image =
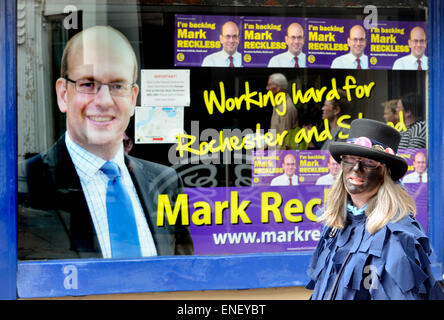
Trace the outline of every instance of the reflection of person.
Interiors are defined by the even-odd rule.
[[[404,119],[404,121],[407,127],[407,131],[402,132],[402,137],[400,143],[399,148],[426,148],[426,123],[423,119],[424,100],[422,96],[412,93],[404,95],[398,101],[396,110],[398,114],[402,112]]]
[[[426,183],[427,181],[427,162],[426,157],[423,152],[417,152],[414,157],[413,166],[415,171],[411,173],[406,175],[402,180],[403,183]]]
[[[398,101],[399,100],[395,99],[393,100],[389,100],[381,104],[384,109],[384,114],[383,116],[386,123],[390,122],[394,125],[395,125],[399,122],[398,115],[396,109]]]
[[[332,185],[336,177],[340,170],[340,166],[338,162],[331,156],[330,155],[328,162],[328,167],[329,173],[318,178],[316,182],[316,185]]]
[[[269,184],[272,186],[281,186],[298,185],[298,178],[296,174],[295,176],[296,166],[296,159],[294,155],[292,154],[287,154],[284,158],[282,163],[282,167],[284,172],[283,174],[272,179],[271,183]]]
[[[280,92],[286,92],[286,113],[283,115],[279,115],[283,113],[284,108],[283,104],[277,105],[273,108],[273,111],[270,124],[270,130],[274,130],[277,132],[274,134],[282,134],[285,130],[288,131],[298,126],[298,112],[294,105],[290,95],[287,93],[288,89],[288,83],[287,79],[282,73],[276,73],[269,76],[266,89],[272,92],[276,96]],[[281,146],[284,148],[286,146]]]
[[[408,165],[404,159],[396,155],[400,135],[397,130],[381,122],[367,119],[357,119],[352,122],[349,142],[335,142],[330,145],[330,153],[341,164],[342,170],[331,189],[321,216],[317,219],[325,225],[308,269],[308,273],[311,280],[306,287],[314,290],[311,299],[316,300],[330,299],[335,300],[370,300],[444,299],[444,293],[434,278],[429,259],[432,253],[428,238],[420,224],[414,217],[416,209],[414,201],[400,184],[396,183],[406,172]]]
[[[328,120],[329,125],[329,129],[331,133],[332,139],[328,139],[324,141],[321,147],[322,150],[327,150],[329,144],[333,141],[340,141],[346,139],[342,136],[348,134],[348,129],[338,125],[338,121],[341,116],[349,114],[351,107],[351,105],[347,98],[346,92],[342,89],[338,89],[338,93],[340,98],[341,99],[325,100],[324,104],[322,108],[322,117],[323,121]]]
[[[100,26],[87,29],[79,33],[68,42],[62,57],[61,76],[56,82],[57,101],[61,112],[66,113],[67,131],[51,149],[21,164],[26,177],[28,193],[26,199],[27,208],[20,219],[19,259],[34,259],[98,257],[108,258],[129,256],[128,249],[135,251],[128,257],[183,254],[193,254],[193,244],[188,228],[180,224],[158,227],[156,222],[158,194],[166,194],[172,205],[182,189],[182,181],[173,169],[129,156],[124,153],[123,136],[134,110],[139,89],[135,82],[137,77],[137,61],[134,51],[125,36],[111,27]],[[128,221],[124,223],[119,220],[125,218],[124,211],[128,216]],[[111,196],[120,200],[113,202]],[[114,227],[121,229],[114,233]],[[134,243],[131,248],[127,243]]]
[[[222,50],[211,54],[205,57],[202,63],[202,67],[242,67],[242,56],[237,50],[240,40],[239,29],[236,23],[229,21],[223,25],[221,29],[221,33],[219,39],[222,45]]]
[[[304,35],[304,31],[302,27],[299,23],[293,23],[288,26],[287,31],[285,38],[285,41],[288,47],[288,51],[274,56],[271,58],[268,64],[268,67],[300,68],[306,68],[306,55],[302,51],[305,39]]]
[[[125,154],[129,154],[132,149],[134,145],[132,139],[129,137],[128,137],[126,133],[124,133],[123,140],[124,150]]]
[[[399,58],[394,62],[392,70],[428,70],[428,58],[425,54],[427,43],[426,34],[423,28],[416,26],[410,32],[408,43],[409,48],[411,49],[411,53],[409,55]]]
[[[342,69],[368,69],[368,56],[364,54],[364,50],[366,46],[366,33],[364,28],[359,25],[355,25],[350,29],[348,39],[347,37],[347,42],[350,49],[349,53],[338,57],[334,59],[331,65],[331,68]]]

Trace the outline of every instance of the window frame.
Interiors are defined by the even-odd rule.
[[[16,1],[3,1],[0,10],[0,24],[5,32],[0,34],[0,60],[5,67],[0,69],[0,87],[4,89],[0,95],[0,105],[4,106],[0,112],[0,183],[3,188],[0,194],[0,287],[0,299],[7,299],[146,292],[262,288],[270,287],[303,286],[309,281],[306,272],[312,252],[297,253],[250,254],[225,256],[188,256],[160,257],[144,259],[118,260],[91,259],[17,262],[17,109],[16,57],[17,9]],[[429,236],[438,260],[431,263],[436,276],[443,277],[442,261],[444,260],[444,217],[440,210],[444,188],[444,162],[441,157],[444,152],[444,127],[440,115],[444,92],[440,89],[444,76],[444,44],[440,36],[444,27],[444,3],[439,0],[429,0],[428,25],[429,43],[433,44],[429,49],[430,60],[433,64],[429,71],[428,110],[429,145]]]

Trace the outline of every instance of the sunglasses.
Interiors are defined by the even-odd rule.
[[[371,159],[363,158],[356,157],[347,155],[343,155],[341,156],[340,156],[342,164],[349,167],[353,167],[357,165],[359,163],[364,169],[369,170],[374,170],[383,165],[379,162]]]

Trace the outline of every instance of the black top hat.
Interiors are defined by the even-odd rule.
[[[401,137],[400,133],[396,129],[376,120],[366,119],[356,119],[351,122],[350,134],[346,142],[331,142],[329,146],[329,150],[334,159],[339,163],[341,155],[353,155],[368,158],[385,164],[389,170],[390,175],[395,182],[403,177],[408,168],[407,162],[402,158],[396,155]]]

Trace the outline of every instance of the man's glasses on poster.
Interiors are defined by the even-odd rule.
[[[87,94],[94,94],[98,93],[103,85],[108,85],[109,91],[112,96],[116,96],[123,97],[131,95],[131,91],[135,84],[131,84],[124,82],[120,82],[104,83],[97,81],[85,79],[73,80],[66,77],[64,78],[70,82],[75,84],[75,88],[77,92]]]

